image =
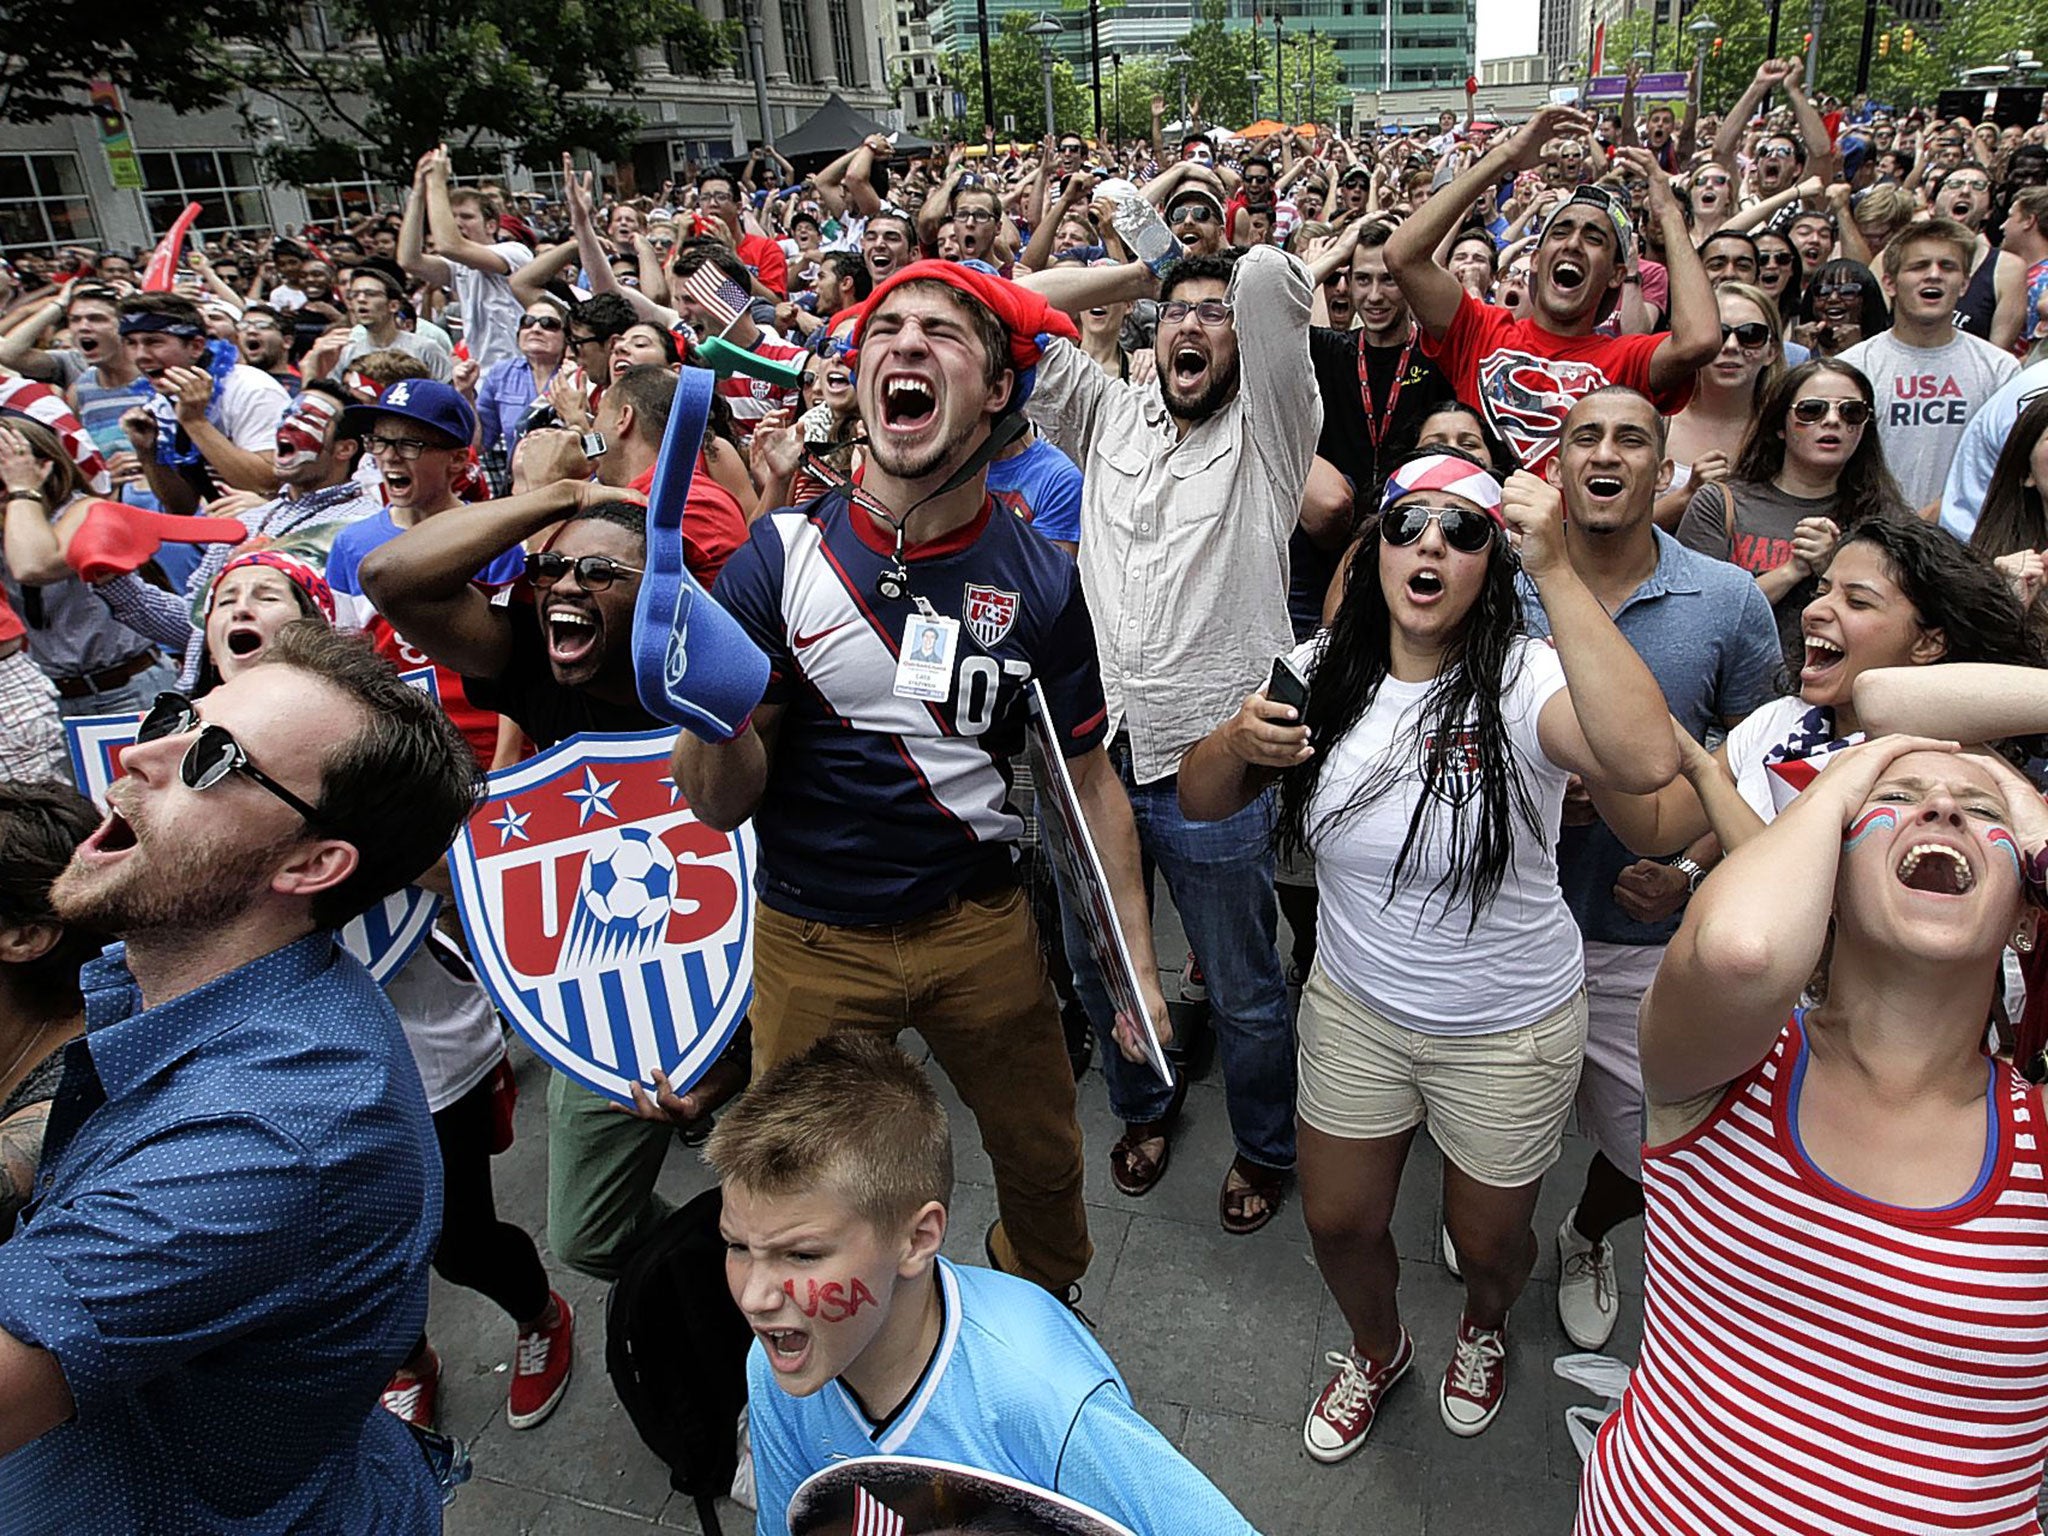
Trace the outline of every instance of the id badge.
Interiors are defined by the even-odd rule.
[[[893,687],[896,696],[930,702],[943,702],[950,696],[960,622],[950,617],[912,613],[906,618]]]

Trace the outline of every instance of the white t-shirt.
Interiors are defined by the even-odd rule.
[[[1875,421],[1886,460],[1911,509],[1921,509],[1940,500],[1950,466],[1963,439],[1966,423],[2020,367],[2012,355],[1962,331],[1942,347],[1928,348],[1908,345],[1886,330],[1845,350],[1838,359],[1861,370],[1872,384],[1876,405]]]
[[[517,355],[517,322],[525,311],[510,287],[509,276],[533,260],[533,252],[523,243],[508,240],[495,243],[491,249],[509,264],[506,274],[490,273],[452,261],[448,262],[463,323],[463,336],[470,358],[485,372],[496,363]]]
[[[413,956],[386,985],[387,996],[398,1016],[420,1075],[430,1112],[437,1113],[465,1095],[492,1070],[504,1054],[504,1039],[490,1000],[457,949],[438,932],[430,932]]]
[[[1436,889],[1449,867],[1449,805],[1426,819],[1397,891],[1388,892],[1422,790],[1422,750],[1417,713],[1432,685],[1386,679],[1360,722],[1328,751],[1310,810],[1310,837],[1320,895],[1317,957],[1331,979],[1375,1011],[1405,1028],[1433,1036],[1481,1035],[1524,1027],[1562,1006],[1583,983],[1582,940],[1559,887],[1555,851],[1568,772],[1546,758],[1537,735],[1541,707],[1566,686],[1562,666],[1551,647],[1525,637],[1515,640],[1507,665],[1503,709],[1514,761],[1542,821],[1540,834],[1514,820],[1511,858],[1500,890],[1469,930],[1470,897],[1447,910],[1445,893]],[[1391,750],[1404,760],[1403,776],[1379,797],[1333,826],[1327,824]],[[1313,640],[1296,649],[1294,660],[1307,671],[1321,647]]]
[[[1739,792],[1754,811],[1768,824],[1797,794],[1795,783],[1771,772],[1766,765],[1766,757],[1790,738],[1812,708],[1794,694],[1759,707],[1730,730],[1726,739],[1727,758]],[[1825,767],[1829,757],[1809,757],[1817,770]],[[1859,731],[1844,739],[1851,745],[1866,739]]]
[[[208,414],[220,431],[245,452],[275,452],[277,428],[291,402],[291,395],[277,380],[250,365],[237,363],[227,372],[224,382],[216,386],[216,399]],[[176,428],[175,404],[161,392],[150,403],[161,432],[170,433]]]

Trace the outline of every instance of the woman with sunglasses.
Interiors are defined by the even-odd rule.
[[[568,1303],[553,1290],[531,1235],[497,1216],[490,1158],[510,1131],[499,1119],[509,1113],[511,1088],[502,1032],[492,1005],[460,951],[436,930],[384,985],[418,1067],[444,1165],[443,1226],[433,1266],[442,1279],[491,1298],[518,1327],[507,1420],[515,1429],[535,1426],[552,1411],[566,1385],[573,1324]],[[310,566],[276,550],[236,555],[224,566],[209,595],[204,628],[206,647],[194,698],[256,666],[288,624],[333,626],[334,596],[322,576]],[[317,824],[319,812],[267,777],[227,732],[213,726],[199,731],[180,768],[187,786],[203,790],[231,774],[245,775]],[[424,1333],[385,1389],[384,1406],[409,1423],[434,1425],[441,1361]],[[192,730],[198,721],[191,700],[174,692],[161,695],[137,733],[142,741]],[[444,891],[438,865],[421,883]]]
[[[1317,1260],[1351,1333],[1303,1427],[1309,1456],[1336,1462],[1362,1445],[1382,1397],[1416,1357],[1395,1303],[1400,1264],[1390,1231],[1402,1171],[1417,1128],[1426,1122],[1444,1154],[1444,1215],[1462,1260],[1466,1305],[1438,1396],[1441,1419],[1458,1436],[1477,1435],[1493,1420],[1505,1387],[1505,1322],[1536,1258],[1530,1223],[1544,1172],[1556,1161],[1578,1078],[1587,1024],[1580,940],[1559,886],[1554,852],[1568,776],[1639,790],[1665,782],[1678,761],[1656,681],[1577,575],[1565,553],[1559,492],[1522,471],[1502,486],[1477,458],[1433,447],[1408,457],[1392,471],[1333,625],[1286,658],[1309,681],[1301,710],[1257,693],[1183,759],[1178,790],[1189,817],[1230,816],[1278,778],[1281,845],[1314,852],[1320,893],[1318,954],[1301,1002],[1298,1099],[1300,1193]],[[1535,586],[1554,627],[1554,650],[1523,634],[1513,541]]]
[[[1728,281],[1715,289],[1720,314],[1722,345],[1720,352],[1699,372],[1690,401],[1670,422],[1665,454],[1673,464],[1672,481],[1655,503],[1655,521],[1668,532],[1677,528],[1695,492],[1727,480],[1760,405],[1783,371],[1782,332],[1776,307],[1758,287]]]
[[[518,356],[504,359],[483,372],[474,395],[480,426],[479,450],[488,465],[508,464],[520,438],[530,429],[537,401],[543,403],[562,366],[566,351],[566,307],[552,295],[540,295],[527,305],[517,324]],[[502,490],[507,482],[495,468],[491,479]]]
[[[1851,346],[1889,328],[1892,321],[1880,282],[1870,268],[1860,262],[1839,258],[1818,265],[1804,291],[1800,313],[1801,323],[1793,329],[1793,339],[1810,349],[1815,358],[1834,358]]]
[[[1699,488],[1688,504],[1676,534],[1684,545],[1751,571],[1772,603],[1790,669],[1798,671],[1801,615],[1840,538],[1868,515],[1906,515],[1905,502],[1889,470],[1872,419],[1876,407],[1871,383],[1849,364],[1818,358],[1789,371],[1763,398],[1729,479]]]

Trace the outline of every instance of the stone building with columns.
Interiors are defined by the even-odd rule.
[[[369,174],[303,187],[268,181],[244,115],[230,107],[188,114],[149,102],[129,101],[127,121],[146,184],[139,191],[116,187],[90,115],[10,128],[0,143],[0,255],[74,243],[125,252],[152,244],[190,200],[202,203],[201,231],[265,231],[337,220],[396,200],[401,189]],[[743,20],[743,4],[758,4],[770,127],[779,134],[804,121],[834,90],[854,106],[885,121],[901,121],[890,73],[899,69],[893,0],[696,0],[712,21]],[[635,105],[645,122],[629,157],[597,166],[607,183],[627,193],[654,193],[693,164],[741,156],[761,134],[750,61],[743,45],[732,68],[704,78],[676,73],[658,50],[643,55]],[[465,155],[457,170],[501,181],[515,191],[554,195],[560,175],[550,167],[521,167],[510,155],[487,149]],[[248,105],[259,134],[289,137],[291,115],[258,98]]]

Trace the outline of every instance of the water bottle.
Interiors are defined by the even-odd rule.
[[[1133,194],[1118,200],[1112,215],[1112,224],[1128,249],[1158,276],[1170,261],[1182,253],[1182,247],[1154,206],[1140,195]]]

